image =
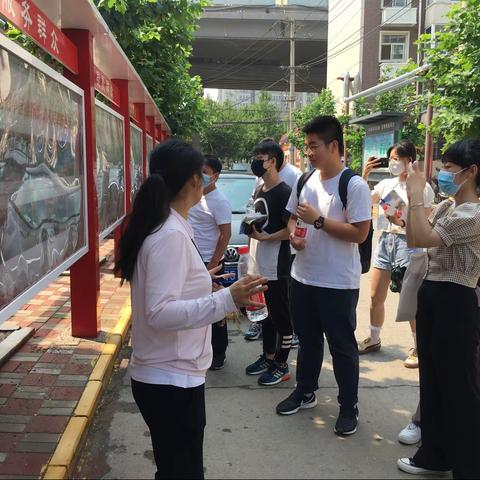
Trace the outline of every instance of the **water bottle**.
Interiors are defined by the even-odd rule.
[[[305,238],[307,234],[307,223],[303,222],[298,216],[296,222],[296,227],[294,235],[299,238]]]
[[[237,250],[240,256],[238,264],[238,279],[242,278],[248,275],[248,270],[250,258],[248,246],[242,246]],[[258,322],[263,320],[268,317],[268,311],[266,306],[260,307],[249,306],[246,307],[247,317],[251,322]],[[265,304],[265,299],[263,291],[259,291],[250,296],[250,300],[259,303]],[[250,273],[256,273],[255,271]]]
[[[247,216],[255,213],[255,206],[254,201],[252,197],[251,196],[246,206],[246,212]]]

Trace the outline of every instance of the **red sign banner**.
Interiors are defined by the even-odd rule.
[[[111,101],[117,106],[121,105],[120,104],[120,90],[99,68],[95,66],[95,89]]]
[[[30,0],[0,0],[0,15],[10,22],[33,40],[42,48],[62,63],[67,69],[76,74],[78,73],[78,59],[77,50],[75,46],[51,20]]]

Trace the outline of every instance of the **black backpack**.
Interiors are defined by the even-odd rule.
[[[362,274],[366,273],[370,270],[372,253],[373,233],[374,233],[373,222],[371,221],[368,235],[366,240],[358,246],[360,255],[361,267]],[[347,200],[348,184],[351,178],[358,175],[352,170],[347,168],[342,174],[339,181],[339,194],[343,205],[343,209],[346,210],[347,206]],[[309,179],[316,171],[314,168],[313,170],[303,173],[298,182],[297,187],[297,198],[299,199],[301,191]]]

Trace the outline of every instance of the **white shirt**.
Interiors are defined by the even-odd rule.
[[[311,286],[336,289],[358,289],[360,285],[361,268],[358,244],[341,240],[334,237],[322,230],[317,230],[311,225],[307,225],[306,248],[297,253],[292,269],[292,277],[299,282]],[[302,190],[300,197],[300,203],[308,202],[324,217],[342,222],[355,223],[371,220],[371,194],[367,184],[360,176],[355,176],[349,181],[347,193],[348,207],[344,211],[338,190],[341,173],[332,179],[321,181],[320,172],[316,171],[310,178]],[[287,208],[290,213],[295,214],[298,206],[297,193],[297,187],[295,184]]]
[[[408,199],[406,186],[406,182],[401,182],[398,177],[384,179],[374,186],[372,193],[378,195],[380,199],[385,199],[393,190],[400,198],[401,202],[398,206],[397,211],[400,218],[406,221],[408,213]],[[389,222],[384,213],[383,209],[379,205],[378,209],[377,230],[392,233],[402,234],[406,235],[406,229]],[[433,206],[435,194],[431,186],[427,182],[424,192],[424,202],[425,208],[429,208]]]
[[[193,242],[193,230],[186,220],[172,209],[170,215],[163,226],[146,238],[140,250],[131,284],[132,314],[132,343],[133,351],[131,365],[132,378],[145,383],[174,385],[181,387],[191,387],[204,383],[205,374],[211,363],[212,356],[211,341],[211,324],[224,318],[226,314],[236,310],[229,288],[212,293],[212,280]]]
[[[301,170],[295,166],[287,162],[284,164],[279,172],[279,176],[281,180],[287,184],[292,190],[298,179],[302,174]],[[253,193],[261,186],[263,186],[264,182],[260,176],[256,181]]]
[[[219,189],[215,189],[203,196],[199,203],[192,208],[189,213],[189,222],[193,228],[195,239],[203,259],[205,263],[210,262],[214,254],[220,234],[219,225],[230,224],[232,219],[232,210],[229,202]]]

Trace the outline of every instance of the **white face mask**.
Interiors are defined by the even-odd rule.
[[[393,176],[398,176],[402,174],[405,170],[405,168],[403,162],[399,161],[391,160],[389,164],[389,168],[390,172]]]

